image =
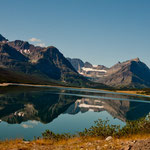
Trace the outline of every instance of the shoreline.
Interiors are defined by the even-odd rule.
[[[5,87],[13,85],[16,86],[14,85],[18,86],[33,87],[43,87],[52,88],[50,87],[59,88],[64,88],[68,89],[66,88],[79,89],[84,89],[95,90],[104,91],[116,93],[123,94],[127,94],[139,96],[143,96],[150,97],[150,95],[144,94],[140,94],[141,91],[142,93],[142,90],[112,90],[102,89],[88,88],[82,87],[84,88],[80,87],[75,87],[67,86],[69,87],[65,86],[63,86],[59,85],[61,86],[55,85],[57,86],[53,85],[47,85],[35,84],[31,84],[17,83],[0,83],[0,87]],[[139,93],[137,93],[138,91]]]
[[[147,96],[149,97],[150,95],[143,94],[139,94],[136,92],[142,92],[142,90],[118,90],[114,91],[116,90],[112,91],[114,90],[100,89],[90,88],[86,88],[82,87],[84,88],[80,87],[73,87],[69,86],[71,87],[67,86],[69,87],[65,86],[61,86],[61,85],[59,86],[55,85],[57,86],[51,85],[47,85],[35,84],[31,84],[17,83],[0,83],[0,87],[4,87],[13,85],[20,86],[35,87],[47,87],[52,88],[50,87],[60,88],[64,88],[68,89],[66,88],[81,89],[89,89],[94,90],[105,91],[117,93],[124,94],[138,95],[141,96]]]
[[[142,96],[150,97],[150,94],[139,94],[144,91],[140,90],[136,90],[132,91],[134,90],[130,90],[124,91],[126,90],[119,90],[121,91],[118,90],[113,92],[124,94],[129,94],[133,95]],[[138,92],[139,92],[139,93],[138,94]]]

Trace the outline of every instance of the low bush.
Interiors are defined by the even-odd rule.
[[[73,135],[67,134],[56,134],[51,131],[47,130],[42,134],[43,138],[50,139],[60,140],[61,139],[68,139],[72,137],[84,137],[88,136],[93,137],[98,137],[105,138],[109,136],[117,137],[117,138],[125,136],[140,134],[150,134],[150,115],[148,115],[148,116],[135,121],[127,121],[125,126],[121,128],[120,125],[110,125],[109,120],[104,121],[101,119],[95,121],[95,125],[92,126],[88,129],[84,129],[84,131],[78,133]]]
[[[46,130],[43,134],[42,132],[42,137],[45,139],[58,140],[56,141],[64,139],[68,139],[74,136],[68,133],[60,134],[56,134],[53,132],[49,130]]]

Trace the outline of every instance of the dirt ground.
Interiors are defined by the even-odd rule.
[[[134,138],[129,140],[130,139],[113,139],[113,138],[109,140],[108,141],[96,138],[75,138],[67,140],[62,140],[58,142],[56,141],[46,140],[40,139],[42,140],[30,141],[16,140],[0,142],[0,150],[150,150],[150,136],[149,138],[139,139],[135,140]]]

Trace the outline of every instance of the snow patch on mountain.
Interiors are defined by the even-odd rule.
[[[108,71],[104,70],[100,70],[98,69],[88,68],[82,67],[82,70],[88,72],[88,71],[97,72],[102,72],[106,73]]]
[[[23,54],[30,54],[30,50],[28,49],[22,49],[19,51]]]

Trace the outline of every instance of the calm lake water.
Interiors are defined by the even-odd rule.
[[[18,138],[23,138],[29,140],[39,136],[47,129],[51,130],[56,133],[75,133],[81,131],[94,125],[94,121],[100,118],[104,120],[110,120],[110,124],[114,124],[124,126],[127,120],[135,120],[145,116],[149,114],[150,110],[150,97],[146,96],[140,96],[129,94],[123,94],[98,90],[86,89],[59,88],[38,88],[28,87],[10,86],[8,87],[0,87],[0,140]]]

